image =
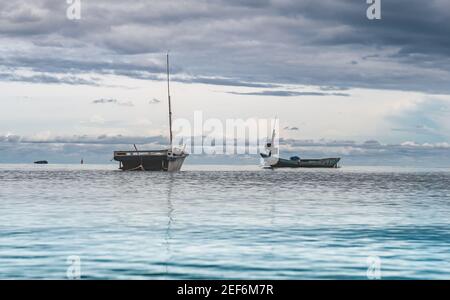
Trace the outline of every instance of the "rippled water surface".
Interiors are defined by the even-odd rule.
[[[133,172],[116,171],[116,166],[51,166],[0,165],[0,278],[65,278],[68,265],[66,257],[76,255],[81,258],[81,277],[87,279],[291,279],[365,279],[367,274],[367,257],[380,257],[382,278],[423,278],[450,279],[450,171],[445,169],[414,169],[351,167],[327,170],[263,170],[253,167],[187,166],[181,173]]]

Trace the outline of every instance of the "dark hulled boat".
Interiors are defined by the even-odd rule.
[[[171,172],[180,170],[185,159],[188,155],[184,153],[170,153],[169,150],[151,150],[147,151],[114,151],[114,159],[120,163],[120,170],[131,170],[154,171],[167,171]]]
[[[273,168],[338,168],[339,166],[338,164],[341,158],[334,158],[312,159],[301,159],[297,157],[292,157],[289,159],[277,158],[267,165],[268,167]],[[261,153],[261,157],[264,159],[268,159],[270,157],[266,154]]]
[[[185,159],[188,155],[184,150],[173,147],[172,120],[171,100],[170,93],[169,57],[167,53],[167,86],[168,94],[169,116],[169,129],[170,133],[169,137],[170,143],[169,149],[159,150],[147,150],[139,151],[135,145],[135,151],[114,151],[114,160],[119,161],[119,168],[124,171],[129,170],[154,171],[166,171],[170,172],[179,171],[181,168]]]

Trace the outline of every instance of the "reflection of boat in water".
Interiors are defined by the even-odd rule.
[[[159,171],[179,171],[181,168],[185,159],[189,155],[182,149],[174,148],[172,142],[172,116],[170,92],[169,61],[169,56],[167,53],[167,83],[168,95],[169,115],[170,145],[169,149],[161,150],[151,150],[139,151],[135,145],[135,151],[114,151],[114,160],[119,161],[120,165],[120,169],[125,170]]]
[[[269,168],[337,168],[340,166],[338,164],[341,158],[334,158],[312,159],[302,159],[298,156],[294,156],[288,159],[279,158],[278,153],[278,148],[274,146],[275,138],[275,127],[272,133],[272,137],[271,141],[266,144],[266,153],[260,153],[264,163],[264,167]]]

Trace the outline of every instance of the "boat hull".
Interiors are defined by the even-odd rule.
[[[312,159],[308,159],[292,160],[288,159],[278,158],[268,165],[268,167],[273,168],[338,168],[339,166],[338,164],[341,158],[334,158]],[[266,154],[260,154],[265,159],[269,158]]]
[[[299,167],[304,168],[338,168],[339,166],[338,164],[340,160],[340,158],[326,158],[322,159],[301,159],[299,165]]]
[[[176,155],[170,156],[166,150],[162,151],[118,151],[114,152],[114,160],[115,160],[120,162],[120,169],[124,171],[164,171],[173,172],[180,171],[185,159],[187,156],[187,154]]]

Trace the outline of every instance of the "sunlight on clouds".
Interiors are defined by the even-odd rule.
[[[270,88],[226,86],[192,83],[172,82],[172,97],[174,108],[174,118],[185,118],[193,122],[193,115],[196,110],[202,111],[205,119],[216,118],[224,121],[228,118],[263,118],[268,119],[279,116],[282,127],[294,128],[298,130],[281,130],[281,137],[308,139],[350,139],[358,141],[374,139],[386,142],[398,143],[415,138],[407,129],[421,128],[423,132],[428,126],[442,133],[442,142],[447,141],[449,125],[449,98],[445,96],[430,97],[421,93],[383,90],[351,89],[345,90],[345,97],[337,96],[321,87],[300,85],[280,85]],[[3,105],[6,109],[0,112],[0,121],[2,132],[8,131],[30,136],[40,132],[51,132],[58,135],[89,134],[159,135],[167,133],[167,111],[165,83],[161,81],[142,80],[119,76],[105,75],[97,75],[100,81],[110,84],[106,86],[98,86],[63,84],[0,82],[0,87],[3,92]],[[286,91],[288,92],[265,96],[259,96],[259,91]],[[423,112],[427,112],[422,123],[413,124],[413,118],[419,118]],[[434,136],[430,142],[439,142]],[[423,137],[417,141],[428,142]],[[148,99],[160,99],[159,102]],[[12,115],[11,111],[20,113]],[[229,94],[229,90],[237,93]]]

